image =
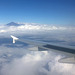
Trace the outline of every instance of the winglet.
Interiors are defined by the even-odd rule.
[[[18,38],[12,35],[11,36],[12,40],[13,38],[13,42],[14,44],[17,39],[18,41]]]

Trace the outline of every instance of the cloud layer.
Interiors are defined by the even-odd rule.
[[[17,75],[66,75],[66,74],[70,75],[74,75],[75,73],[74,68],[75,70],[75,65],[71,64],[69,64],[59,63],[58,60],[59,59],[62,57],[59,55],[51,56],[55,53],[50,54],[52,53],[45,52],[47,53],[43,52],[32,52],[34,53],[29,53],[24,56],[21,58],[16,58],[9,63],[4,65],[3,66],[1,70],[1,75],[14,75],[12,74]]]
[[[57,61],[64,56],[58,53],[59,54],[57,54],[53,52],[49,51],[51,52],[41,52],[35,51],[37,52],[31,51],[28,50],[33,47],[31,46],[33,45],[28,45],[24,46],[25,44],[20,43],[16,43],[14,46],[11,41],[11,43],[9,43],[10,41],[9,42],[7,41],[11,39],[8,38],[9,35],[9,38],[11,34],[14,35],[18,36],[19,38],[23,39],[28,38],[26,39],[31,39],[35,40],[44,41],[48,43],[51,42],[49,43],[54,43],[58,44],[56,43],[67,45],[74,45],[71,47],[75,46],[75,28],[73,27],[60,26],[50,25],[41,25],[33,23],[31,24],[27,23],[23,23],[25,24],[22,24],[18,26],[11,26],[3,25],[5,26],[0,26],[0,75],[75,75],[75,66],[74,64],[60,63]],[[7,40],[6,41],[6,42],[3,41]]]
[[[20,32],[29,31],[27,30],[36,31],[34,30],[39,31],[46,31],[59,30],[74,30],[75,28],[73,27],[60,26],[50,25],[42,25],[33,23],[29,24],[30,23],[26,23],[22,24],[19,24],[19,26],[13,26],[15,25],[10,26],[4,25],[6,26],[0,26],[0,33],[9,32],[15,32],[18,31],[16,32],[20,31],[18,32],[22,31]]]

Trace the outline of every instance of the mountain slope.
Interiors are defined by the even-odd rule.
[[[9,26],[19,26],[20,24],[13,22],[11,22],[5,25]]]

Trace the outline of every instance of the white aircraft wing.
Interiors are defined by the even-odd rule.
[[[29,44],[33,45],[37,47],[38,47],[38,51],[49,51],[50,50],[56,52],[62,52],[63,54],[67,54],[71,56],[72,57],[64,58],[60,59],[59,62],[68,63],[75,63],[75,49],[71,47],[66,46],[68,47],[64,46],[63,46],[55,44],[42,42],[38,41],[31,40],[25,39],[27,40],[22,40],[16,37],[11,35],[12,39],[13,37],[13,42],[14,44],[16,40]],[[36,51],[36,50],[35,49],[35,51]]]

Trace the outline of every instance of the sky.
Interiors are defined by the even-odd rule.
[[[70,25],[75,24],[75,20],[74,22],[75,18],[75,0],[0,0],[0,24],[5,24],[13,21],[16,22],[20,22],[33,23],[48,24],[72,24]]]
[[[16,44],[12,44],[12,37],[11,39],[10,35],[13,35],[19,38],[20,39],[28,39],[38,41],[42,41],[42,42],[58,44],[67,46],[66,45],[70,46],[75,49],[75,27],[73,26],[55,26],[55,24],[59,25],[64,24],[62,25],[69,24],[75,24],[74,19],[75,21],[75,14],[74,16],[75,10],[75,1],[73,0],[0,0],[0,24],[6,24],[12,21],[15,22],[23,22],[25,23],[22,25],[19,23],[21,25],[14,26],[4,25],[0,25],[0,75],[75,75],[75,64],[61,63],[60,63],[57,61],[66,56],[68,57],[66,54],[53,52],[49,51],[44,52],[36,51],[29,51],[32,50],[36,50],[35,46],[26,44],[21,42],[16,42]],[[51,24],[49,25],[44,25],[46,24]],[[35,24],[38,23],[40,24]],[[54,26],[51,26],[52,25]]]

